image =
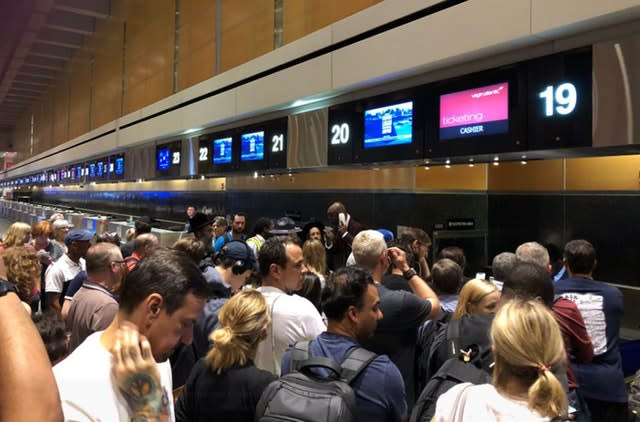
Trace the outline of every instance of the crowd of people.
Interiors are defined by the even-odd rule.
[[[0,374],[1,421],[104,421],[319,420],[318,406],[303,402],[305,395],[295,390],[338,382],[349,418],[324,420],[397,421],[469,421],[484,420],[559,421],[627,421],[628,399],[618,346],[624,299],[617,288],[592,278],[597,264],[595,247],[584,239],[571,240],[564,247],[562,264],[552,263],[546,246],[526,241],[514,251],[503,251],[493,258],[490,279],[467,278],[465,251],[455,246],[438,251],[436,262],[429,263],[430,236],[422,229],[409,227],[398,233],[382,228],[372,231],[350,214],[342,202],[329,205],[326,222],[312,221],[300,228],[292,218],[256,218],[252,233],[246,233],[248,215],[239,211],[229,218],[206,215],[189,206],[187,228],[191,234],[169,248],[161,247],[148,219],[138,219],[130,238],[123,242],[117,235],[76,229],[59,214],[31,226],[17,221],[9,227],[0,246]],[[462,369],[452,378],[452,367]]]

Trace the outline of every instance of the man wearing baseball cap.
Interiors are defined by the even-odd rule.
[[[90,246],[90,241],[93,237],[94,233],[87,230],[75,229],[68,232],[63,240],[68,250],[61,258],[48,268],[45,274],[45,290],[49,307],[56,312],[60,312],[64,295],[68,287],[70,281],[81,271],[85,270],[85,265],[84,258]]]
[[[246,242],[239,240],[231,240],[225,244],[215,257],[216,268],[210,267],[204,273],[213,294],[213,298],[209,300],[194,327],[193,345],[197,358],[205,356],[209,349],[209,336],[218,322],[217,316],[221,308],[231,295],[243,287],[252,271],[257,269],[256,259],[252,249]]]

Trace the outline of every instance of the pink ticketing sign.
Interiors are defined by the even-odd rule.
[[[509,105],[508,82],[453,93],[440,96],[440,119],[439,124],[441,140],[507,133],[509,129]]]

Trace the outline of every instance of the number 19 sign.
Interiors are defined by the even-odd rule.
[[[590,49],[582,49],[569,52],[556,54],[532,60],[528,64],[528,90],[529,94],[528,105],[528,132],[530,149],[568,148],[591,146],[592,140],[592,54]]]

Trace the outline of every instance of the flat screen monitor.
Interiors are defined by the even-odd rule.
[[[258,161],[264,159],[264,131],[259,131],[241,135],[241,161]]]
[[[440,96],[439,138],[441,141],[482,136],[505,134],[509,132],[509,82],[500,83],[467,90],[450,93]]]
[[[124,173],[124,157],[117,157],[115,160],[115,174],[118,176],[122,176]]]
[[[170,166],[171,162],[171,152],[170,148],[163,148],[157,150],[157,169],[160,170],[168,170]]]
[[[232,137],[224,137],[226,138],[213,139],[213,164],[216,165],[230,164],[232,161]]]
[[[90,177],[94,178],[96,175],[96,167],[95,163],[90,163],[89,166],[89,177]]]
[[[364,149],[412,144],[413,112],[413,101],[396,104],[367,110],[364,113],[364,145]]]
[[[83,174],[83,170],[82,166],[77,166],[76,169],[76,178],[78,179],[82,178]]]
[[[104,164],[102,161],[98,161],[96,164],[96,173],[97,177],[103,177],[105,168]]]

